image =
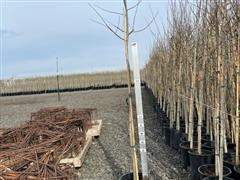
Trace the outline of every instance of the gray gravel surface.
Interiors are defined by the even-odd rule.
[[[131,171],[131,160],[129,144],[128,127],[128,108],[126,103],[127,93],[127,89],[94,90],[78,92],[64,93],[61,94],[61,103],[57,103],[57,94],[35,95],[8,97],[0,97],[0,120],[1,128],[11,127],[15,127],[30,119],[30,114],[44,107],[59,106],[65,106],[69,108],[88,107],[96,107],[99,113],[99,117],[103,120],[103,125],[101,135],[99,138],[95,139],[87,154],[86,158],[82,167],[76,171],[81,179],[88,180],[113,180],[118,179],[123,174]],[[185,180],[189,179],[189,173],[185,171],[182,167],[179,153],[164,144],[164,139],[161,133],[161,129],[155,112],[153,108],[152,98],[148,92],[148,91],[143,88],[143,106],[144,110],[148,156],[150,175],[151,179],[157,180],[180,179]]]

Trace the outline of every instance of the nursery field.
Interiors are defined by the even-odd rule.
[[[76,92],[67,92],[61,94],[61,102],[57,103],[57,94],[32,95],[26,96],[4,97],[0,97],[0,115],[1,113],[0,122],[2,128],[12,127],[16,127],[30,119],[30,113],[37,111],[44,107],[61,106],[65,106],[68,108],[97,108],[100,117],[103,121],[103,125],[100,137],[95,139],[87,154],[82,167],[76,170],[76,172],[81,179],[118,179],[121,175],[130,171],[131,160],[129,144],[128,127],[128,107],[125,100],[127,97],[127,88],[118,88],[120,89],[95,90]],[[179,179],[185,180],[190,179],[189,172],[183,169],[182,162],[179,153],[165,144],[162,129],[160,125],[161,114],[157,116],[157,114],[154,108],[153,97],[149,90],[142,87],[144,116],[145,118],[146,136],[148,155],[148,159],[150,175],[150,179],[158,180]]]
[[[0,80],[0,96],[18,95],[29,94],[39,94],[57,92],[58,86],[61,91],[66,91],[85,90],[93,87],[96,88],[124,85],[127,83],[126,75],[126,71],[118,71],[112,72],[107,72],[88,73],[80,74],[59,74],[57,79],[57,75],[46,76],[42,77],[36,77],[17,79],[13,79],[13,78],[5,80]]]
[[[125,29],[115,28],[124,34],[120,35],[110,28],[116,26],[102,17],[98,10],[110,13],[115,13],[94,5],[90,6],[103,22],[104,26],[124,42],[127,71],[48,76],[23,79],[0,80],[0,128],[17,127],[30,119],[31,112],[35,112],[45,107],[65,106],[67,108],[97,108],[102,124],[102,131],[100,137],[91,136],[94,140],[82,167],[75,172],[80,179],[117,179],[124,180],[133,175],[134,180],[149,178],[155,180],[161,179],[224,180],[240,180],[240,174],[240,57],[240,0],[224,1],[215,0],[213,1],[203,0],[191,2],[185,1],[172,1],[170,7],[166,25],[161,33],[160,24],[152,12],[152,19],[143,30],[152,25],[156,26],[156,33],[150,29],[154,37],[153,46],[149,54],[147,64],[139,68],[137,43],[129,41],[130,35],[142,31],[134,29],[135,19],[141,0],[134,7],[127,8],[127,0],[123,0],[124,8],[124,14],[118,13],[123,19]],[[5,129],[8,138],[0,140],[0,150],[7,148],[12,145],[14,150],[33,139],[30,133],[25,136],[24,140],[15,145],[8,139],[18,139],[18,134],[14,136]],[[87,139],[88,128],[100,123],[93,124],[92,113],[86,119],[75,125],[76,134],[80,132]],[[129,25],[128,13],[131,9],[135,9],[132,26]],[[4,160],[11,161],[8,157],[1,158],[0,151],[0,161]],[[142,92],[143,100],[140,94],[140,82],[142,82]],[[42,141],[42,137],[36,136],[37,141]],[[143,102],[144,122],[142,116],[142,104]],[[131,85],[135,85],[135,91],[131,90]],[[3,165],[4,171],[11,169]],[[45,118],[44,125],[50,124]],[[65,128],[58,128],[60,133]],[[137,98],[135,104],[134,91]],[[145,134],[146,140],[147,152],[145,146]],[[76,145],[78,149],[85,149]],[[79,123],[83,129],[78,128]],[[29,168],[33,169],[30,162]],[[141,68],[141,74],[137,71]],[[70,122],[68,118],[64,122]],[[56,168],[52,172],[57,173]],[[136,103],[138,108],[136,114]],[[82,119],[78,117],[73,120]],[[132,48],[130,53],[130,43]],[[60,157],[56,162],[60,162]]]

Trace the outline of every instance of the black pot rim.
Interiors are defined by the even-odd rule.
[[[188,141],[183,141],[185,142],[181,142],[179,145],[180,148],[185,149],[190,149],[190,142]],[[189,143],[189,147],[182,145],[186,143]],[[194,146],[193,149],[196,149],[197,147],[198,146]],[[196,141],[192,142],[195,143],[196,143]]]
[[[181,142],[179,145],[180,148],[185,149],[189,149],[189,147],[187,147],[183,144],[190,143],[189,141],[183,141],[185,142]]]
[[[234,171],[238,172],[240,175],[240,168],[237,168],[237,165],[234,165]]]
[[[191,155],[203,157],[204,156],[213,156],[214,154],[215,153],[209,150],[201,149],[203,153],[204,150],[205,154],[201,153],[203,154],[198,154],[198,152],[196,152],[197,149],[195,149],[187,151],[189,152],[188,153]],[[194,150],[195,150],[196,151],[192,151]]]
[[[212,178],[216,179],[214,178],[218,178],[218,176],[214,177],[206,177],[202,179],[204,180],[208,180],[210,178],[211,179]],[[235,180],[229,177],[223,177],[223,180]]]
[[[225,160],[222,162],[235,166],[235,163]]]
[[[215,167],[215,164],[205,164],[198,167],[198,172],[203,175],[209,177],[217,177],[215,176],[210,176],[206,174],[204,174],[201,170],[202,167],[211,166],[211,167]],[[231,169],[225,166],[222,167],[225,169],[227,169],[228,173],[227,174],[223,174],[224,178],[226,176],[228,176],[232,173]]]
[[[212,147],[212,146],[209,145],[206,145],[207,143],[216,143],[214,141],[208,141],[204,143],[203,146],[205,146],[205,147]],[[211,145],[213,145],[211,144]],[[213,146],[213,147],[215,147]]]

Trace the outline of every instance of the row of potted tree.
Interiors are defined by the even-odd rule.
[[[203,0],[191,3],[187,1],[172,3],[170,16],[168,26],[165,31],[161,36],[156,35],[156,41],[149,60],[142,72],[143,79],[156,97],[156,101],[165,137],[165,142],[172,147],[180,151],[182,157],[184,168],[190,166],[192,179],[240,179],[239,144],[239,123],[240,63],[240,3],[238,0],[226,1],[214,1]]]

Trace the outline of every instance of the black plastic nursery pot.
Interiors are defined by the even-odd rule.
[[[199,175],[198,170],[199,166],[206,164],[210,164],[213,163],[214,153],[212,151],[206,150],[203,149],[200,155],[197,151],[198,150],[192,151],[193,150],[188,151],[190,160],[190,165],[192,180],[199,180],[200,178],[200,173]]]
[[[205,142],[203,145],[203,149],[214,151],[215,149],[215,142],[213,141],[207,141],[209,142]]]
[[[188,140],[188,135],[184,133],[183,133],[181,137],[180,138],[180,143],[183,142],[189,141]],[[197,141],[198,139],[198,137],[197,136],[193,136],[193,141]]]
[[[160,113],[157,113],[157,119],[159,120],[161,128],[162,126],[163,128],[163,126],[166,122],[162,117]]]
[[[175,139],[174,140],[175,136],[175,129],[174,128],[170,128],[170,147],[174,148],[172,147],[174,147],[174,143]]]
[[[160,117],[159,123],[160,121],[160,127],[163,128],[166,126],[167,127],[171,126],[169,124],[169,123],[168,119],[164,117]]]
[[[183,168],[186,169],[190,166],[190,160],[188,152],[190,149],[190,142],[186,141],[187,142],[183,142],[179,144],[179,147],[181,152],[181,156],[183,163]],[[194,142],[194,149],[196,149],[197,142]]]
[[[155,108],[157,113],[160,113],[161,109],[160,108],[160,104],[157,103]]]
[[[239,180],[240,178],[240,166],[236,166],[235,164],[234,169],[234,178],[237,180]]]
[[[185,142],[187,142],[187,134],[182,134],[182,136],[180,138],[180,143]]]
[[[171,139],[172,145],[173,148],[177,150],[179,149],[180,139],[182,136],[182,134],[179,130],[173,129],[173,133],[171,137],[172,138],[174,139]]]
[[[202,141],[203,145],[204,143],[209,142],[211,141],[210,136],[211,135],[203,135],[202,137]]]
[[[168,127],[169,129],[169,124],[166,120],[166,122],[162,122],[162,126],[160,122],[160,126],[162,130],[162,135],[165,136],[165,128]]]
[[[227,150],[234,151],[235,151],[236,144],[232,143],[228,143],[227,148],[229,149]]]
[[[162,124],[164,126],[168,125],[169,127],[169,122],[167,118],[163,117],[160,118],[162,119],[160,124]]]
[[[198,137],[198,132],[196,131],[198,130],[194,131],[193,135],[194,137]],[[203,142],[205,138],[205,134],[204,136],[205,132],[202,131],[202,142]]]
[[[219,177],[206,177],[202,180],[219,180]],[[229,177],[223,177],[223,180],[235,180]]]
[[[183,133],[185,133],[185,126],[180,126],[180,131]]]
[[[198,172],[200,175],[200,180],[202,180],[206,177],[210,177],[213,178],[217,177],[215,173],[215,164],[204,164],[206,165],[202,165],[198,168]],[[228,167],[224,166],[223,167],[223,177],[227,177],[231,175],[232,171]]]
[[[164,129],[164,130],[165,144],[169,146],[170,146],[170,128],[165,126]]]
[[[121,180],[134,180],[132,171],[131,173],[128,173],[123,175],[118,179]],[[142,180],[143,179],[142,174],[143,173],[139,173],[139,180]]]
[[[235,178],[235,174],[236,174],[234,170],[235,160],[235,152],[233,152],[229,151],[229,152],[224,154],[224,160],[223,162],[224,166],[225,166],[231,169],[232,173],[230,176],[231,178]]]

